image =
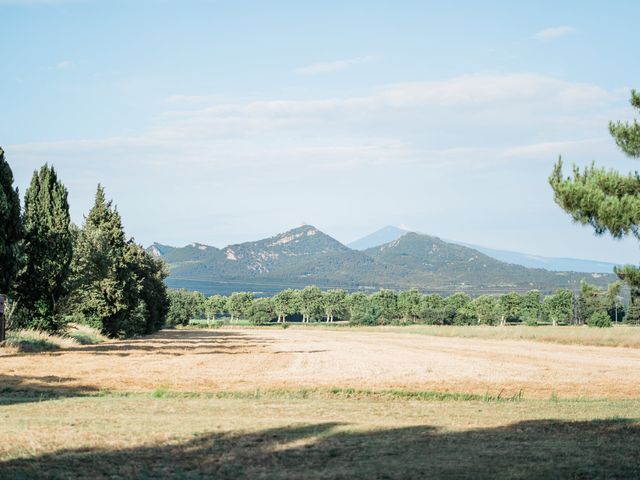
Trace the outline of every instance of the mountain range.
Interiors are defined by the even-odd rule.
[[[412,288],[445,294],[457,291],[466,291],[471,294],[492,293],[538,289],[546,292],[561,288],[577,288],[582,279],[601,285],[614,281],[614,276],[609,274],[562,271],[556,272],[504,262],[475,249],[427,235],[410,232],[394,233],[394,227],[389,227],[355,243],[347,246],[310,225],[305,225],[269,238],[227,246],[222,249],[196,242],[181,248],[154,243],[147,250],[167,263],[170,273],[167,283],[170,287],[200,290],[207,294],[247,290],[265,294],[271,294],[284,288],[299,288],[312,284],[325,288],[344,288],[350,290],[375,290],[381,288],[407,289]],[[396,238],[385,242],[390,234]]]
[[[478,251],[492,258],[508,263],[524,266],[530,268],[540,268],[552,271],[568,271],[588,273],[612,273],[616,264],[607,262],[570,258],[548,257],[490,248],[469,243],[452,240],[447,240],[448,242],[468,247]],[[363,250],[390,242],[399,238],[410,231],[393,226],[386,226],[379,230],[346,245],[354,250]]]

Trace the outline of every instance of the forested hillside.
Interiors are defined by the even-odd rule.
[[[173,286],[182,286],[181,282],[235,282],[239,289],[257,291],[276,284],[282,287],[301,287],[311,284],[327,287],[338,287],[350,289],[410,288],[447,293],[465,291],[474,294],[536,289],[547,292],[560,288],[578,289],[581,279],[603,285],[614,281],[613,275],[591,274],[568,272],[552,272],[540,269],[532,269],[499,261],[470,248],[446,242],[436,237],[409,233],[387,244],[362,251],[353,250],[312,226],[306,225],[266,239],[227,246],[223,249],[196,243],[180,248],[157,244],[152,245],[148,251],[166,261],[170,269],[169,283]],[[206,293],[216,292],[215,287]],[[244,281],[247,288],[241,288]]]

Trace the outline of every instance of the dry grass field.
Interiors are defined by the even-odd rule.
[[[467,478],[528,478],[640,478],[640,352],[637,348],[556,343],[515,339],[496,329],[467,338],[434,334],[417,327],[371,329],[289,328],[233,328],[210,330],[166,330],[146,338],[75,346],[45,353],[0,353],[0,478],[295,478]],[[583,330],[593,337],[595,331],[611,337],[613,330]]]
[[[640,398],[640,349],[560,344],[506,339],[445,337],[385,330],[371,331],[356,329],[263,328],[259,329],[165,330],[146,338],[81,346],[40,354],[9,354],[0,356],[0,374],[5,385],[78,390],[148,391],[161,387],[174,391],[229,391],[340,387],[372,390],[397,389],[416,391],[427,390],[511,396],[521,394],[527,398],[549,398],[552,394],[564,398]]]

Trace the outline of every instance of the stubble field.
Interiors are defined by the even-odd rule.
[[[156,478],[163,475],[185,478],[412,478],[428,475],[458,479],[472,468],[476,478],[632,478],[640,476],[640,461],[635,453],[640,449],[640,349],[594,345],[593,333],[569,333],[571,342],[518,340],[518,331],[481,330],[465,339],[413,327],[378,329],[294,328],[166,330],[146,338],[81,346],[40,354],[0,353],[0,478]],[[576,335],[587,335],[586,345],[575,344]]]

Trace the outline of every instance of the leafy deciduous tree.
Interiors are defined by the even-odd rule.
[[[482,295],[482,296],[475,298],[472,302],[471,306],[479,324],[484,325],[494,325],[500,320],[498,301],[496,297],[488,295]]]
[[[551,319],[553,325],[556,326],[561,322],[569,323],[572,317],[574,308],[574,294],[570,290],[562,289],[557,291],[553,294],[545,297],[543,304],[543,308],[549,319]]]
[[[333,322],[336,314],[340,316],[344,314],[346,307],[346,298],[347,296],[345,291],[340,289],[333,289],[323,293],[323,307],[327,322]]]
[[[242,316],[246,315],[252,304],[254,298],[254,294],[250,292],[234,292],[227,298],[226,309],[231,315],[231,322],[238,319]]]
[[[323,295],[321,290],[315,286],[307,286],[299,293],[299,303],[300,313],[302,314],[304,323],[308,323],[312,320],[316,320],[323,314]]]
[[[462,292],[458,292],[446,298],[445,303],[445,324],[465,325],[473,322],[474,318],[473,311],[471,308],[471,299],[468,294]]]
[[[212,295],[206,299],[205,304],[205,311],[206,317],[209,322],[216,319],[216,316],[225,312],[226,304],[226,298],[220,295]]]
[[[267,297],[261,298],[254,298],[251,304],[247,311],[247,317],[250,322],[257,325],[271,322],[276,315],[273,300]]]
[[[449,321],[446,310],[447,302],[442,296],[436,294],[424,295],[420,303],[420,319],[429,324],[434,324],[443,325]]]
[[[500,324],[504,326],[508,321],[517,320],[519,319],[522,312],[522,298],[515,292],[510,292],[499,297],[498,306],[501,319]]]
[[[377,322],[383,324],[391,322],[398,318],[399,311],[398,310],[398,294],[392,290],[386,289],[382,289],[371,295],[370,300],[371,303],[376,310],[378,315]]]
[[[274,307],[277,315],[277,322],[285,323],[287,316],[295,313],[298,306],[298,293],[292,289],[286,289],[276,294],[273,298]]]
[[[398,296],[397,304],[399,312],[405,322],[416,322],[420,317],[420,313],[421,301],[423,296],[417,289],[412,289],[401,292]]]

